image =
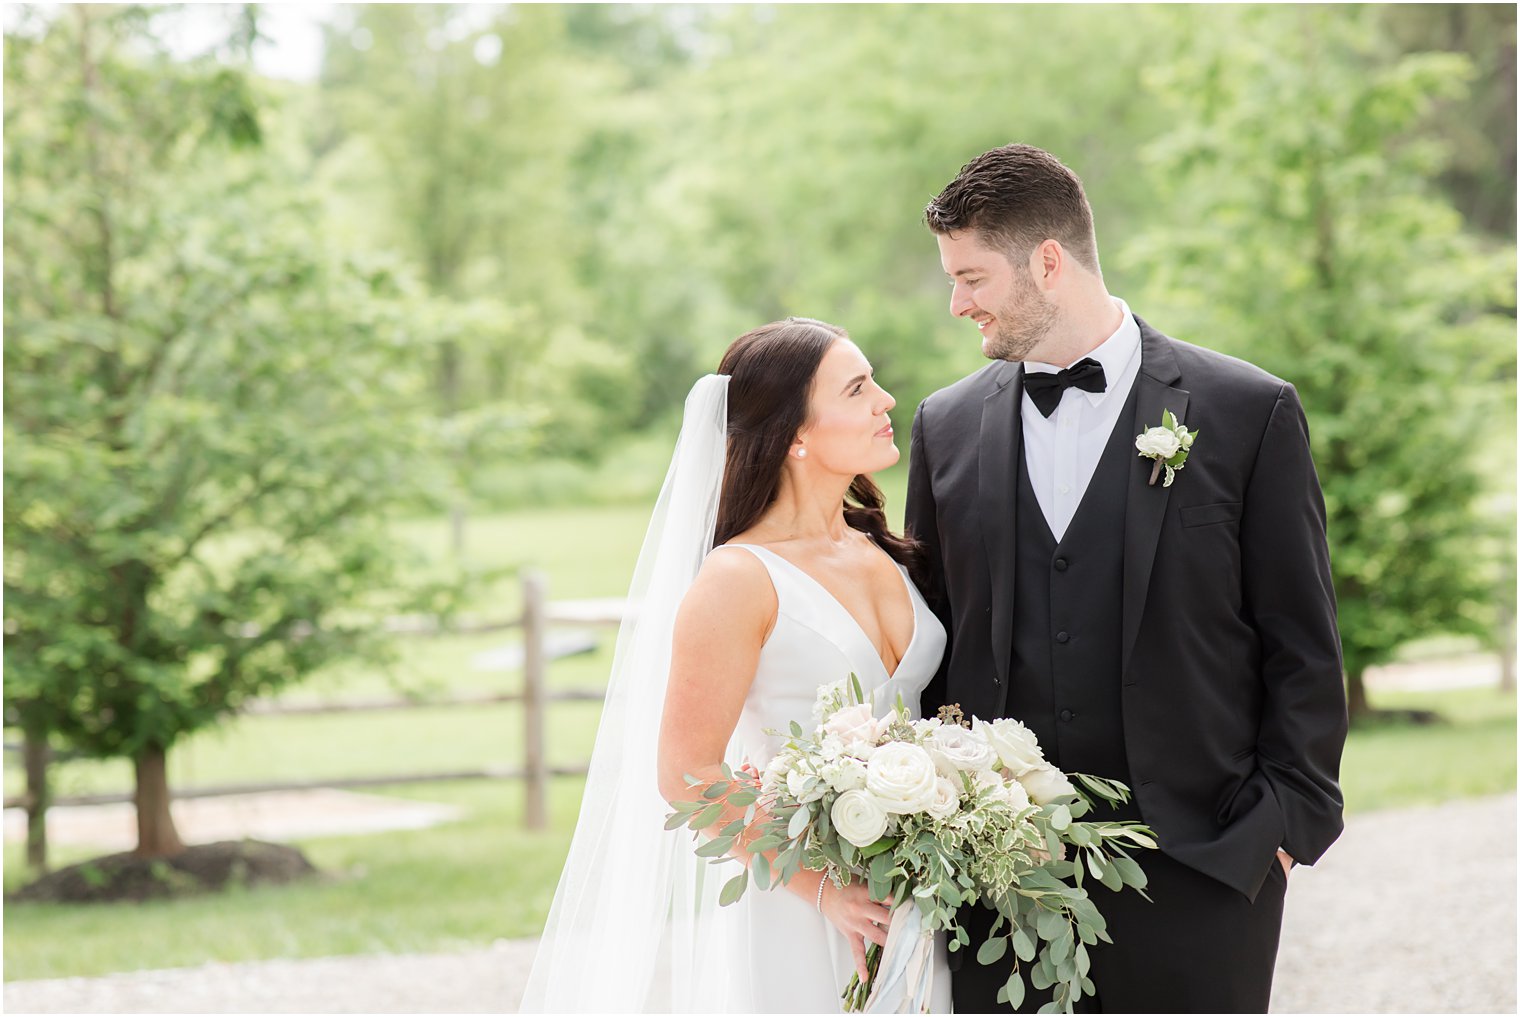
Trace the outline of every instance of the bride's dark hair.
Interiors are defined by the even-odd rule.
[[[812,319],[795,317],[758,327],[734,340],[724,355],[717,373],[730,376],[727,399],[727,454],[715,534],[715,545],[722,545],[755,524],[778,496],[783,465],[795,437],[807,422],[813,380],[824,355],[836,342],[849,336],[841,327]],[[848,526],[868,534],[922,586],[921,557],[916,540],[890,532],[883,509],[884,499],[874,482],[864,474],[855,476],[845,497],[844,514]]]

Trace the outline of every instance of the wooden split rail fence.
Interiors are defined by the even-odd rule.
[[[588,764],[549,767],[545,756],[544,715],[552,702],[602,700],[603,689],[546,690],[547,665],[554,660],[596,649],[597,640],[582,633],[554,637],[552,626],[598,627],[618,625],[625,607],[621,599],[548,603],[546,581],[540,573],[525,570],[520,576],[523,608],[520,616],[498,621],[461,620],[454,624],[441,624],[437,619],[412,616],[387,619],[385,629],[399,636],[434,636],[522,630],[522,645],[493,653],[492,669],[522,669],[523,679],[521,691],[425,699],[399,698],[310,703],[253,703],[244,716],[260,716],[369,712],[523,702],[523,764],[517,768],[486,767],[444,772],[409,773],[258,783],[244,783],[174,789],[173,798],[182,799],[323,788],[348,788],[472,779],[523,780],[525,793],[524,824],[530,830],[547,826],[547,785],[550,777],[584,775]],[[5,798],[4,807],[26,809],[28,862],[38,868],[46,868],[46,811],[51,806],[110,804],[134,801],[132,793],[81,794],[54,798],[49,794],[49,765],[77,757],[77,753],[52,751],[45,741],[24,738],[20,743],[5,743],[6,752],[22,756],[26,778],[25,793]]]

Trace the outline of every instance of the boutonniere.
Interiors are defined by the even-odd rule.
[[[1170,410],[1165,410],[1161,426],[1150,427],[1136,437],[1135,444],[1140,456],[1154,460],[1154,466],[1147,484],[1154,486],[1164,467],[1165,473],[1164,487],[1170,487],[1178,470],[1182,469],[1198,433],[1189,430],[1177,420]]]

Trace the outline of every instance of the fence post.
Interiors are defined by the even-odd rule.
[[[525,826],[532,831],[547,827],[546,803],[547,769],[544,752],[543,729],[545,670],[546,583],[542,574],[534,570],[524,570],[521,575],[523,601],[524,677],[523,696],[525,731]]]
[[[39,871],[47,871],[46,815],[49,804],[47,769],[51,752],[45,730],[37,731],[27,728],[23,734],[23,753],[26,789],[27,843],[26,853],[28,864]]]

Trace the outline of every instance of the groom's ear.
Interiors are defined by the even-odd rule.
[[[1045,239],[1031,252],[1029,266],[1033,278],[1038,286],[1047,292],[1054,289],[1069,267],[1067,254],[1056,239]]]

